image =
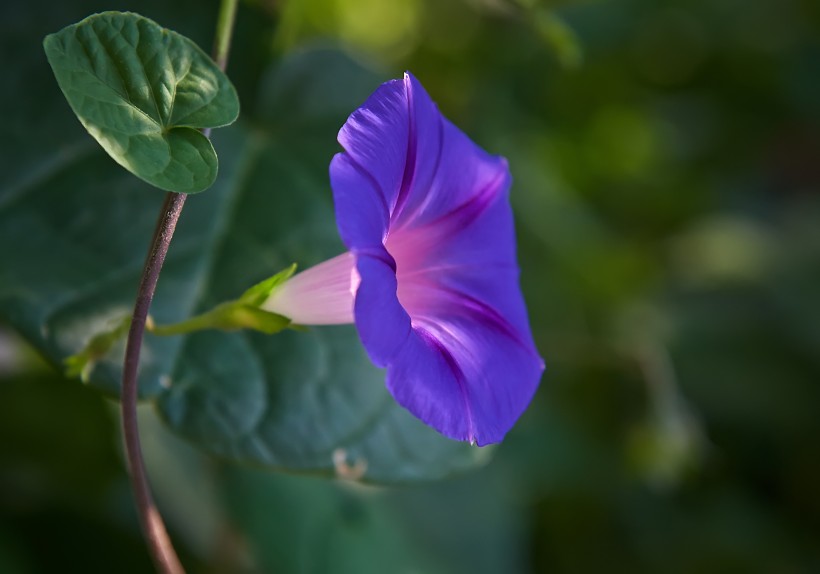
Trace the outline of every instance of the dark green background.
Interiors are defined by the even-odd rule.
[[[409,69],[423,82],[444,113],[489,151],[507,156],[512,166],[523,285],[538,346],[549,365],[534,403],[485,468],[444,482],[400,489],[375,489],[231,466],[205,458],[166,432],[148,408],[143,414],[146,453],[157,497],[191,572],[814,572],[820,569],[820,113],[820,6],[811,0],[635,0],[562,3],[411,0],[313,0],[243,4],[229,72],[240,93],[244,118],[264,118],[267,103],[258,99],[267,67],[308,44],[342,45],[384,80]],[[119,451],[116,410],[94,392],[54,374],[16,339],[3,335],[0,370],[0,572],[146,572],[150,567],[137,529]],[[67,106],[41,106],[57,88],[41,50],[41,37],[98,10],[133,9],[209,47],[216,14],[214,2],[6,2],[0,10],[5,81],[2,131],[0,169],[5,175],[22,173],[81,130]],[[311,135],[326,149],[336,129]],[[328,97],[351,88],[341,81],[328,89]],[[323,106],[293,93],[294,105]],[[7,241],[2,250],[26,248]],[[70,230],[72,213],[62,214]]]

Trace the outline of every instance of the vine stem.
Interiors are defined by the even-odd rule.
[[[166,574],[182,574],[184,570],[176,554],[166,528],[152,496],[142,455],[139,435],[137,415],[138,389],[138,364],[146,320],[160,272],[178,220],[186,199],[186,195],[170,192],[166,196],[142,274],[126,345],[122,384],[121,409],[126,454],[135,501],[142,529],[157,571]]]
[[[150,488],[141,449],[137,417],[139,357],[148,314],[161,270],[186,198],[185,194],[169,192],[165,198],[141,276],[127,340],[123,370],[121,397],[121,410],[126,456],[139,519],[151,556],[157,571],[163,574],[184,574],[184,569],[175,551],[162,518],[153,499]],[[215,37],[213,58],[223,72],[227,63],[238,0],[221,0]],[[210,137],[210,128],[202,131],[206,137]]]

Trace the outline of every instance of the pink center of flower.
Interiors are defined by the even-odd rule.
[[[349,251],[299,273],[275,290],[262,307],[266,310],[288,317],[296,324],[315,325],[347,324],[354,322],[354,304],[356,292],[360,283],[360,278],[355,265],[355,256]],[[432,238],[425,234],[423,229],[410,230],[402,229],[391,233],[384,245],[396,262],[397,294],[400,303],[412,318],[421,316],[431,308],[430,290],[434,286],[430,276],[436,270],[425,268],[425,259],[429,249],[434,249]]]
[[[424,228],[412,230],[403,229],[392,232],[385,243],[386,248],[396,262],[397,290],[398,300],[413,320],[428,310],[433,300],[430,296],[430,290],[433,286],[431,279],[431,271],[425,266],[428,250],[436,248],[431,244],[431,238],[425,235]]]

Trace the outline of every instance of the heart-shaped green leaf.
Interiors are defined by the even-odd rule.
[[[169,427],[206,451],[231,459],[283,469],[358,476],[370,482],[405,482],[440,478],[482,463],[492,451],[445,439],[397,405],[384,386],[384,371],[371,365],[352,325],[270,335],[250,331],[230,332],[209,331],[178,337],[145,336],[140,366],[140,394],[155,403]],[[335,137],[347,117],[382,80],[335,51],[293,54],[262,81],[257,118],[215,133],[214,144],[220,154],[221,176],[211,191],[188,202],[168,255],[151,311],[158,325],[176,322],[228,300],[256,296],[254,285],[296,261],[302,269],[345,251],[335,225],[327,163],[338,148]],[[112,327],[131,310],[138,279],[159,206],[147,186],[116,167],[94,146],[71,143],[85,135],[70,126],[58,132],[67,142],[48,162],[18,159],[7,173],[0,172],[0,245],[15,245],[15,249],[0,250],[0,316],[20,331],[56,364],[83,348],[95,335]],[[89,384],[112,394],[118,394],[123,352],[115,347],[94,369]]]
[[[179,34],[161,27],[153,21],[133,13],[105,12],[90,17],[45,38],[44,47],[51,67],[66,98],[83,125],[115,161],[137,176],[157,187],[169,191],[192,193],[202,191],[213,184],[217,172],[217,156],[209,140],[197,130],[228,125],[238,117],[239,101],[233,85],[208,56],[192,41]]]

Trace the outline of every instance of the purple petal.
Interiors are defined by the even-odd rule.
[[[352,160],[349,154],[339,153],[332,159],[330,167],[331,184],[334,192],[334,201],[337,225],[343,241],[350,250],[381,247],[388,228],[388,209],[377,183],[372,176]]]
[[[426,224],[449,215],[464,217],[492,201],[497,193],[505,191],[509,185],[509,173],[506,160],[486,153],[450,122],[442,116],[422,86],[413,76],[407,74],[408,97],[412,98],[414,114],[409,120],[418,139],[415,146],[416,151],[412,176],[404,178],[412,180],[405,201],[395,210],[391,211],[391,227],[395,229]]]
[[[426,196],[433,183],[440,165],[444,132],[443,118],[438,109],[416,78],[407,72],[403,80],[407,102],[408,141],[407,154],[401,186],[391,210],[391,219],[393,227],[399,226],[399,219],[409,204],[417,203],[420,198]]]
[[[445,317],[439,316],[433,321],[415,320],[412,334],[388,368],[387,386],[398,402],[419,418],[446,436],[483,445],[500,441],[530,402],[543,368],[540,360],[533,360],[532,352],[510,335],[508,327],[481,316],[480,311],[474,310]]]
[[[372,361],[378,366],[386,367],[407,340],[410,330],[410,318],[405,310],[400,304],[397,297],[397,283],[393,258],[381,247],[381,252],[374,250],[369,254],[360,253],[357,257],[357,268],[361,281],[355,300],[354,309],[355,320],[360,338]]]
[[[394,80],[381,85],[369,98],[365,103],[350,116],[338,134],[338,141],[346,151],[351,162],[356,164],[371,176],[387,204],[392,210],[399,192],[407,161],[411,126],[408,117],[408,101],[404,80]]]

